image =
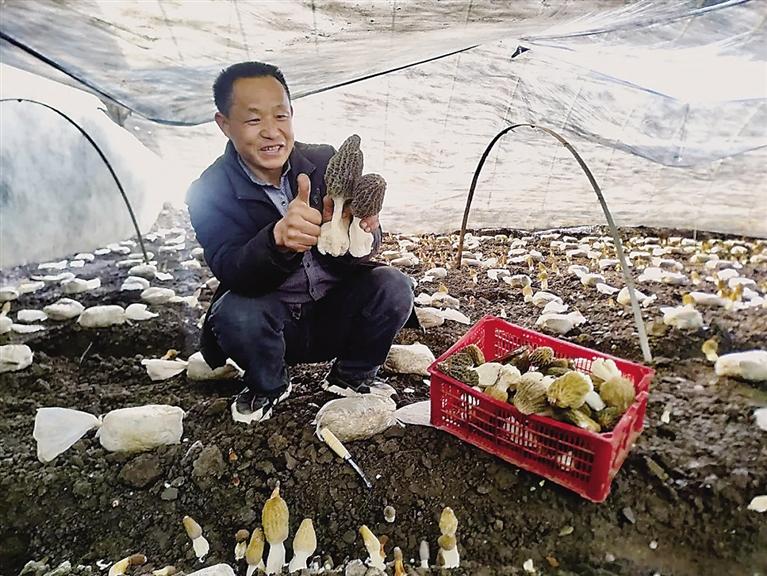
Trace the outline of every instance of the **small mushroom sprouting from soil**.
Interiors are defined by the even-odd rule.
[[[288,571],[291,573],[307,569],[307,561],[314,552],[317,546],[316,534],[311,519],[305,517],[302,521],[297,531],[293,541],[293,551],[294,555],[289,564]]]
[[[398,546],[393,549],[394,561],[394,576],[406,576],[403,560],[403,555],[401,550]]]
[[[442,560],[442,566],[445,568],[457,568],[460,564],[460,559],[457,547],[456,533],[458,525],[458,521],[453,511],[450,507],[445,507],[440,515],[439,526],[441,535],[438,539],[439,551],[439,556]]]
[[[530,284],[522,286],[522,293],[524,298],[524,302],[529,303],[533,302],[533,290]]]
[[[147,560],[146,556],[142,554],[133,554],[115,563],[110,569],[107,576],[123,576],[130,566],[139,566],[145,564]]]
[[[588,376],[582,373],[575,371],[570,371],[565,374],[555,379],[547,391],[547,397],[550,404],[560,408],[578,408],[582,406],[586,400],[586,396],[593,390],[593,384]]]
[[[426,540],[422,540],[419,547],[419,553],[420,567],[424,569],[428,569],[429,567],[430,551],[428,542]]]
[[[331,220],[322,224],[317,247],[320,253],[335,256],[341,256],[349,250],[349,230],[351,219],[343,216],[343,211],[346,201],[352,200],[355,182],[361,177],[363,165],[363,155],[360,149],[360,137],[355,134],[346,139],[328,163],[325,175],[327,194],[333,201],[333,214]]]
[[[245,529],[239,529],[235,534],[235,543],[234,553],[235,561],[239,561],[245,557],[247,546],[247,542],[250,535],[249,531]]]
[[[265,571],[265,566],[263,560],[263,553],[265,545],[264,533],[262,529],[259,527],[252,532],[245,554],[245,558],[248,565],[246,576],[251,576],[256,570],[261,571]]]
[[[383,546],[379,540],[366,525],[362,525],[359,530],[361,536],[369,556],[368,561],[369,566],[385,571],[385,555],[383,550]]]
[[[192,546],[197,557],[201,560],[209,551],[209,543],[202,534],[201,526],[193,519],[188,515],[183,518],[182,522],[187,534],[192,541]]]
[[[387,523],[393,523],[396,518],[396,511],[393,506],[387,505],[383,511],[384,518]]]
[[[718,342],[716,338],[712,337],[704,342],[701,348],[701,350],[705,355],[709,362],[716,362],[718,358]]]
[[[616,378],[612,378],[601,385],[599,392],[601,397],[607,406],[618,408],[624,413],[630,405],[634,402],[636,393],[634,386],[631,380],[622,376]]]
[[[540,284],[541,290],[548,290],[548,273],[546,267],[542,262],[537,265],[539,270],[537,278]]]
[[[377,174],[364,174],[355,182],[351,204],[351,210],[353,218],[349,228],[349,253],[355,257],[367,256],[372,250],[373,234],[365,231],[359,226],[364,218],[378,214],[382,207],[386,189],[386,182],[383,177]]]
[[[265,574],[279,574],[285,562],[285,554],[284,541],[288,539],[289,527],[289,513],[286,501],[279,495],[279,483],[274,489],[269,499],[265,502],[262,512],[262,518],[263,532],[266,540],[270,545],[266,563]]]

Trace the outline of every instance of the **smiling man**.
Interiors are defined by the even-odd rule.
[[[232,415],[236,421],[250,422],[268,419],[274,406],[291,393],[288,365],[336,359],[322,386],[341,395],[363,394],[387,389],[376,376],[398,331],[406,324],[416,327],[411,280],[398,270],[363,258],[324,256],[316,248],[322,222],[330,219],[333,201],[326,195],[324,177],[328,161],[335,152],[332,146],[303,144],[294,140],[293,117],[289,88],[279,68],[258,62],[243,62],[223,70],[214,83],[215,121],[229,140],[224,153],[192,185],[186,197],[191,220],[211,271],[221,282],[208,311],[202,333],[202,354],[211,367],[223,366],[228,356],[244,369],[245,388],[232,403]],[[382,239],[377,214],[364,219],[359,226],[374,234],[374,252]]]

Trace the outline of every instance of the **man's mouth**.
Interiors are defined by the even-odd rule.
[[[260,150],[261,152],[270,153],[279,152],[283,147],[283,145],[279,144],[281,145],[274,145],[261,147]]]

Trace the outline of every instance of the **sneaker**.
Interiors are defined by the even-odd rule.
[[[375,378],[368,378],[358,381],[349,380],[338,376],[332,368],[321,384],[323,390],[340,396],[347,397],[360,396],[366,394],[372,394],[389,397],[396,396],[397,392],[393,387],[379,379]]]
[[[287,386],[278,396],[266,396],[260,395],[246,387],[237,396],[231,406],[231,412],[234,421],[249,424],[253,422],[260,422],[269,419],[275,406],[289,397],[292,389],[292,385],[289,380]]]

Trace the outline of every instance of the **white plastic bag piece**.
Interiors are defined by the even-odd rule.
[[[88,280],[76,277],[70,280],[66,280],[61,283],[62,291],[65,294],[75,294],[84,293],[96,290],[101,286],[101,282],[100,278],[95,278]]]
[[[70,319],[80,315],[84,311],[84,306],[75,300],[67,298],[62,298],[54,303],[43,308],[43,312],[51,319],[61,321]]]
[[[394,415],[397,421],[402,424],[418,425],[423,426],[432,426],[430,419],[431,413],[431,402],[427,400],[407,405],[397,409]]]
[[[32,364],[33,358],[33,352],[27,345],[9,344],[0,346],[0,373],[22,370]]]
[[[691,305],[685,305],[674,307],[660,307],[664,315],[663,320],[664,324],[669,325],[684,330],[696,329],[703,326],[703,319],[701,314]]]
[[[103,328],[115,325],[119,325],[124,323],[126,319],[125,315],[125,311],[121,306],[115,305],[106,305],[102,306],[96,306],[87,308],[83,311],[78,319],[78,323],[85,328]]]
[[[217,368],[213,370],[205,361],[201,352],[197,352],[188,358],[187,371],[187,379],[198,381],[234,379],[244,373],[233,360],[228,359],[225,365]]]
[[[420,325],[424,330],[444,324],[445,319],[438,309],[431,307],[416,307],[415,312]]]
[[[35,322],[40,321],[44,321],[48,319],[47,314],[40,310],[29,309],[25,309],[17,312],[17,322],[26,324]]]
[[[716,362],[715,367],[715,371],[718,376],[733,376],[754,382],[767,381],[767,351],[761,350],[753,350],[749,351],[727,354],[719,357]]]
[[[134,303],[128,306],[125,310],[126,319],[134,321],[142,321],[158,317],[159,315],[148,310],[146,304]]]
[[[141,292],[141,299],[150,304],[163,304],[169,302],[175,295],[175,291],[168,288],[150,287]]]
[[[395,413],[396,403],[389,397],[368,394],[352,397],[335,399],[328,402],[320,408],[315,418],[316,430],[318,434],[321,428],[327,427],[343,442],[369,438],[387,429],[396,423]]]
[[[33,432],[33,436],[37,442],[37,457],[42,462],[49,462],[68,449],[81,438],[91,429],[99,426],[100,420],[92,414],[76,410],[57,407],[38,408],[36,415]]]
[[[128,276],[121,286],[120,291],[142,291],[150,287],[150,282],[144,278],[137,276]]]
[[[562,299],[558,296],[552,293],[544,291],[537,291],[532,297],[532,303],[536,306],[540,307],[544,307],[548,304],[553,301],[557,301],[562,303]]]
[[[432,351],[425,345],[417,342],[409,345],[392,345],[384,363],[386,369],[396,373],[405,374],[416,374],[426,376],[428,375],[428,366],[435,361],[435,357]]]
[[[171,360],[163,359],[145,359],[140,362],[146,369],[149,376],[152,381],[162,381],[174,377],[187,369],[188,362],[178,359]]]
[[[125,408],[112,411],[103,417],[102,424],[97,433],[101,443],[104,448],[111,451],[124,451],[133,452],[149,450],[158,446],[180,443],[183,432],[183,423],[184,411],[179,407],[164,405],[146,405],[137,407]]]

